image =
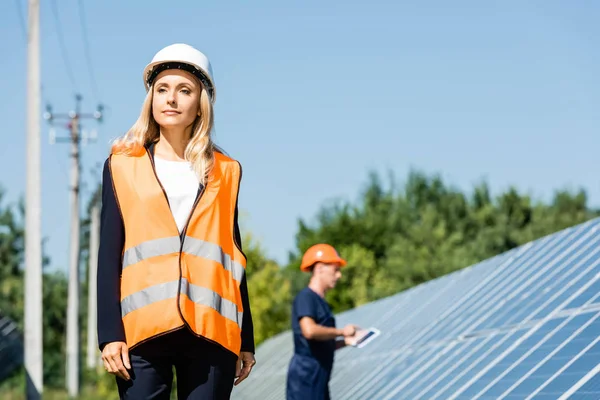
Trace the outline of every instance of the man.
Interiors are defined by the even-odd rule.
[[[300,269],[304,272],[308,272],[312,274],[309,285],[300,292],[294,300],[292,311],[292,327],[294,338],[295,353],[290,363],[287,378],[287,400],[329,400],[329,382],[334,360],[334,351],[350,344],[354,341],[357,327],[353,325],[348,325],[341,329],[336,328],[335,320],[330,307],[324,298],[327,291],[334,288],[337,282],[342,277],[341,268],[348,264],[339,255],[333,247],[327,244],[316,244],[308,249],[303,256]]]

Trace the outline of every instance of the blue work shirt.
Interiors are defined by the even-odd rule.
[[[304,317],[310,317],[319,325],[327,327],[335,327],[335,319],[328,303],[320,296],[308,287],[306,287],[298,294],[294,300],[292,310],[292,327],[294,338],[295,355],[312,357],[317,360],[322,367],[329,372],[332,370],[336,345],[336,340],[334,339],[324,341],[312,340],[306,339],[302,334],[299,321]]]

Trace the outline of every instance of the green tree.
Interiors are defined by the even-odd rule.
[[[244,233],[243,238],[243,246],[247,259],[248,290],[253,318],[255,341],[257,345],[273,335],[289,327],[291,293],[289,280],[285,277],[277,263],[267,257],[265,252],[258,241],[254,239],[251,233]]]
[[[22,266],[24,254],[24,235],[22,213],[19,219],[15,214],[14,208],[4,203],[5,191],[0,187],[0,312],[14,320],[22,331],[23,327],[24,296],[23,291],[23,275]]]
[[[301,278],[298,269],[301,256],[308,247],[319,242],[332,243],[349,262],[337,287],[328,294],[328,299],[336,312],[390,295],[488,258],[540,237],[598,216],[598,211],[589,209],[585,192],[557,191],[551,203],[536,202],[513,187],[493,198],[487,183],[481,182],[474,186],[472,193],[468,194],[446,184],[439,175],[428,176],[418,171],[411,171],[403,185],[395,184],[392,173],[386,186],[377,174],[372,172],[356,203],[339,201],[331,205],[323,205],[312,225],[300,219],[296,239],[296,250],[291,253],[285,273],[293,283],[292,292],[297,293],[306,283],[306,278]]]
[[[15,321],[22,332],[24,320],[24,274],[23,270],[24,252],[24,231],[23,227],[24,215],[23,201],[20,201],[18,218],[13,207],[3,205],[2,200],[4,192],[0,191],[0,311]],[[61,386],[64,381],[64,331],[65,327],[64,322],[66,310],[66,280],[62,274],[44,272],[43,281],[43,311],[42,315],[44,328],[43,333],[44,381],[45,385],[51,387]],[[4,383],[4,387],[22,389],[24,384],[24,371],[21,367],[10,380]],[[42,265],[45,269],[49,263],[49,259],[43,255]]]

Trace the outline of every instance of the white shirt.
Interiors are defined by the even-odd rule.
[[[181,233],[187,221],[196,198],[199,187],[199,181],[190,163],[186,161],[170,161],[154,157],[157,176],[166,192],[172,213],[180,233]]]

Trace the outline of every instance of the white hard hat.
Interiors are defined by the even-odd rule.
[[[143,77],[145,87],[148,91],[155,77],[161,72],[168,69],[183,69],[193,74],[202,82],[209,94],[213,104],[216,98],[216,91],[213,78],[212,68],[207,56],[198,50],[191,46],[186,44],[172,44],[162,49],[155,55],[150,63],[144,68]]]

